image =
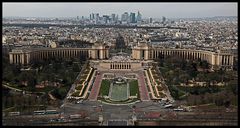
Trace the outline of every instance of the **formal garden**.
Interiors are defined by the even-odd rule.
[[[100,96],[99,100],[106,103],[111,104],[126,104],[134,102],[139,100],[139,94],[138,81],[134,79],[118,78],[114,78],[116,79],[103,79],[102,81],[100,90],[99,95]]]

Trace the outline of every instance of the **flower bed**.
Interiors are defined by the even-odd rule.
[[[94,70],[92,67],[89,71],[87,76],[85,80],[82,84],[83,87],[80,93],[80,94],[82,97],[84,93],[82,92],[86,92],[85,91],[87,87],[87,84],[89,81],[90,76],[92,76]]]

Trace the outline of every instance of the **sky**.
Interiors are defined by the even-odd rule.
[[[90,13],[99,13],[101,16],[106,14],[109,15],[113,13],[117,14],[120,16],[125,12],[133,12],[137,13],[139,10],[143,18],[150,18],[148,17],[156,18],[160,18],[164,16],[168,18],[199,18],[203,17],[226,16],[237,16],[238,7],[236,1],[235,3],[231,2],[227,3],[197,3],[159,3],[161,2],[155,3],[129,3],[131,2],[125,3],[84,3],[11,3],[7,3],[5,2],[2,4],[3,8],[3,17],[11,16],[26,17],[75,17],[80,16],[89,17]]]

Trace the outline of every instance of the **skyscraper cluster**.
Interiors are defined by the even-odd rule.
[[[104,24],[113,23],[117,23],[118,19],[118,15],[114,14],[108,15],[104,15],[100,16],[99,13],[91,13],[89,18],[90,20],[91,21],[96,24]]]
[[[126,23],[137,23],[141,22],[142,18],[142,16],[138,10],[137,17],[135,13],[131,12],[132,13],[124,12],[122,15],[121,20],[123,24]]]
[[[136,13],[130,12],[131,13],[125,12],[121,15],[121,18],[119,18],[117,14],[105,15],[100,16],[99,13],[91,13],[89,18],[92,23],[99,24],[106,24],[110,23],[115,24],[121,23],[122,24],[137,23],[141,23],[142,19],[142,16],[140,12],[138,10],[137,16]]]

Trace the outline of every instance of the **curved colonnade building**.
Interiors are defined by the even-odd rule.
[[[134,60],[153,60],[158,58],[161,56],[164,58],[171,56],[177,56],[181,58],[186,59],[192,60],[197,59],[205,60],[210,64],[213,69],[216,69],[222,67],[228,69],[232,69],[233,65],[233,54],[232,54],[228,52],[219,52],[221,51],[216,52],[203,50],[187,49],[174,49],[158,47],[153,47],[149,45],[146,43],[140,43],[140,45],[136,46],[132,49],[132,55],[131,59]],[[92,47],[88,48],[52,48],[32,49],[12,50],[9,54],[10,63],[13,64],[27,65],[34,61],[48,59],[52,57],[70,58],[71,57],[79,57],[83,56],[89,59],[97,60],[95,59],[105,60],[109,59],[109,47],[103,44],[94,44]],[[110,62],[112,63],[108,66],[110,70],[111,69],[130,69],[131,65],[127,64],[126,63],[127,67],[125,65],[120,67],[119,67],[114,64],[119,62]]]
[[[89,59],[108,59],[109,57],[109,47],[103,44],[96,44],[89,48],[43,48],[39,49],[35,48],[29,49],[15,49],[11,51],[13,52],[9,52],[9,59],[11,64],[14,64],[27,65],[34,61],[39,60],[49,59],[53,57],[68,58],[75,57],[79,57],[83,56]]]
[[[180,58],[192,60],[198,59],[205,60],[210,64],[213,69],[216,69],[221,67],[227,69],[232,69],[233,67],[234,56],[230,52],[216,51],[218,52],[202,50],[190,49],[179,49],[173,48],[175,49],[158,47],[153,47],[145,43],[141,43],[141,44],[137,46],[132,49],[132,59],[141,60],[151,60],[158,59],[160,56],[164,58],[171,56],[176,56]]]

